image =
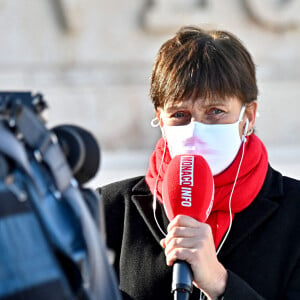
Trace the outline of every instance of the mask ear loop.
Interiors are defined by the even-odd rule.
[[[243,141],[241,142],[246,142],[246,138],[249,125],[249,121],[247,117],[244,130],[241,140]],[[243,117],[246,107],[244,104],[241,109],[239,117],[238,122],[241,122],[243,119]]]
[[[249,125],[249,121],[247,117],[246,121],[243,135],[242,136],[242,142],[245,143],[247,139],[248,129]]]

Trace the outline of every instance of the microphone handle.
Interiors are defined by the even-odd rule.
[[[189,294],[191,294],[193,289],[193,283],[192,285],[193,277],[193,276],[191,268],[189,264],[184,261],[178,261],[180,260],[174,262],[173,268],[172,289],[172,293],[174,293],[174,300],[188,300],[189,298]]]
[[[189,296],[190,294],[186,291],[175,291],[174,294],[174,298],[172,299],[177,300],[189,300]]]

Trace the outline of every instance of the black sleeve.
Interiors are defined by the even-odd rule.
[[[101,214],[105,221],[104,224],[105,233],[104,233],[106,245],[107,245],[110,255],[113,259],[113,264],[116,272],[119,277],[119,266],[120,252],[122,247],[122,243],[124,227],[124,218],[126,206],[126,202],[130,201],[131,194],[132,188],[142,177],[138,177],[113,183],[112,183],[97,189],[102,203],[103,213]]]
[[[115,256],[115,260],[119,260],[117,258],[121,247],[122,237],[123,232],[124,214],[125,207],[124,200],[121,194],[115,192],[112,188],[109,186],[97,189],[98,194],[99,193],[101,201],[101,207],[102,211],[101,216],[102,219],[100,223],[102,228],[100,229],[103,233],[106,244],[109,250],[113,252],[113,256]]]
[[[300,261],[298,261],[298,263],[293,274],[293,275],[289,281],[288,289],[286,295],[286,299],[289,300],[293,300],[300,299]]]
[[[227,270],[228,272],[228,279],[226,288],[223,297],[224,300],[229,299],[234,299],[253,300],[261,300],[266,299],[262,297],[254,290],[242,279],[238,276],[229,270]]]
[[[226,288],[224,294],[222,295],[224,300],[229,299],[257,300],[261,300],[266,299],[261,296],[251,287],[242,279],[234,273],[228,270],[228,280]],[[287,290],[283,299],[292,300],[296,300],[300,299],[300,265],[299,262],[288,285]]]

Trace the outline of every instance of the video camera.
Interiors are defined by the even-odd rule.
[[[93,190],[81,186],[97,173],[100,162],[100,150],[96,140],[91,133],[80,127],[73,125],[56,126],[51,130],[47,128],[43,113],[48,106],[41,94],[34,95],[30,92],[0,92],[0,263],[0,299],[106,299],[120,299],[115,277],[107,258],[106,248],[99,232],[99,223],[104,221],[99,218],[101,199]]]

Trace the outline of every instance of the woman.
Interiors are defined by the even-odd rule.
[[[154,65],[151,83],[151,96],[162,135],[150,159],[146,176],[134,178],[111,184],[101,189],[106,211],[108,245],[115,253],[115,267],[124,299],[171,299],[172,264],[177,260],[186,261],[192,268],[194,288],[190,299],[206,298],[213,299],[300,299],[300,266],[299,262],[300,244],[300,182],[283,176],[269,165],[267,152],[261,140],[253,133],[257,108],[257,91],[255,68],[251,56],[239,40],[231,33],[220,31],[207,31],[194,27],[184,27],[172,38],[164,43],[160,49]],[[214,182],[214,203],[208,219],[204,224],[189,216],[179,215],[169,222],[165,214],[162,184],[168,164],[177,155],[187,153],[202,155],[210,167]],[[154,214],[152,207],[153,198],[158,203]]]

